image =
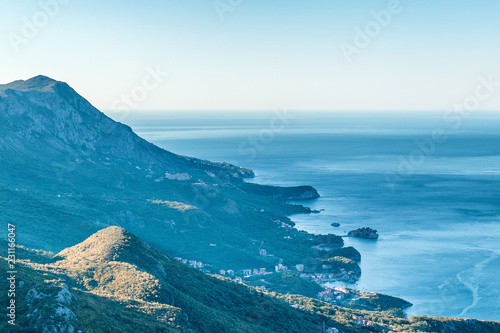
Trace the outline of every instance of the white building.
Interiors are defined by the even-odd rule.
[[[280,263],[280,265],[279,263],[276,267],[275,265],[275,271],[278,272],[284,272],[288,270],[287,266],[285,266]]]

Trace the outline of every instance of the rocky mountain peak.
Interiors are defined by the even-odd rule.
[[[58,83],[61,84],[64,82],[57,81],[46,76],[40,75],[34,77],[27,80],[17,80],[7,84],[0,84],[0,94],[4,94],[5,90],[10,89],[20,91],[35,91],[44,92],[53,91],[54,85]]]

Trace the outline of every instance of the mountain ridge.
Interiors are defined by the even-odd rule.
[[[4,142],[4,147],[9,146],[14,149],[22,150],[23,142],[29,141],[33,143],[40,141],[41,145],[35,145],[35,149],[26,149],[32,154],[42,147],[52,147],[56,152],[75,155],[89,156],[93,154],[108,155],[123,159],[132,159],[148,164],[169,166],[174,173],[178,171],[175,165],[188,165],[195,166],[201,170],[211,170],[218,171],[226,169],[230,171],[233,176],[246,178],[253,177],[253,172],[247,169],[233,166],[222,163],[215,163],[187,157],[174,154],[148,142],[135,134],[129,126],[116,122],[94,107],[66,83],[54,80],[45,76],[38,76],[25,81],[16,81],[0,86],[0,91],[3,95],[0,105],[1,130],[10,134],[11,142]]]
[[[79,312],[75,303],[83,302],[76,298],[75,302],[67,301],[65,313],[72,313],[72,316],[62,316],[62,326],[55,325],[53,318],[58,316],[58,310],[54,312],[51,308],[61,308],[57,297],[61,292],[68,295],[69,299],[75,298],[74,291],[80,289],[89,294],[128,305],[144,317],[152,318],[160,324],[167,324],[170,328],[195,332],[260,332],[264,333],[277,332],[316,332],[314,321],[318,321],[318,316],[307,316],[273,298],[262,295],[254,289],[233,282],[208,275],[185,265],[149,246],[136,236],[119,227],[113,226],[99,231],[82,242],[62,251],[53,257],[49,263],[39,264],[30,260],[23,260],[18,264],[24,269],[32,270],[56,278],[47,283],[29,284],[30,290],[25,289],[27,306],[32,315],[39,318],[35,321],[25,314],[21,314],[18,320],[21,324],[42,331],[44,327],[56,327],[56,331],[67,329],[70,325],[86,331],[91,323],[79,317]],[[37,298],[44,294],[51,294],[56,296],[45,300],[43,307],[37,306]],[[256,308],[260,303],[266,304],[267,310]],[[249,306],[254,315],[248,315],[245,306]],[[276,317],[289,324],[279,325]],[[28,274],[22,273],[18,276],[25,280]]]
[[[17,327],[12,327],[3,320],[0,324],[1,332],[97,332],[135,332],[140,331],[157,332],[286,333],[316,333],[333,332],[338,333],[385,332],[493,333],[500,331],[500,323],[467,319],[437,318],[422,317],[400,318],[389,311],[381,312],[344,308],[303,296],[269,292],[234,282],[222,277],[211,276],[187,266],[149,246],[136,236],[120,227],[113,226],[99,231],[82,242],[64,250],[52,257],[17,247],[18,259],[17,265],[19,284]],[[149,264],[140,266],[144,255],[149,256]],[[6,260],[0,257],[0,268],[6,268]],[[1,279],[0,287],[6,287],[7,280]],[[2,293],[0,300],[4,301],[8,294]]]
[[[221,162],[212,162],[175,154],[146,141],[135,134],[129,126],[116,122],[94,107],[67,84],[44,76],[39,76],[25,81],[20,80],[1,86],[0,111],[0,171],[4,177],[0,179],[0,202],[7,212],[0,217],[0,221],[17,223],[24,246],[58,252],[72,244],[79,243],[95,232],[111,225],[118,225],[132,231],[162,251],[204,262],[216,268],[237,269],[255,267],[272,269],[281,257],[293,264],[315,254],[310,235],[293,230],[293,222],[286,216],[296,213],[311,213],[306,206],[286,204],[287,200],[318,197],[317,191],[311,187],[280,188],[268,186],[259,191],[259,185],[244,186],[244,179],[255,176],[251,170]],[[259,247],[263,241],[274,256],[264,257],[259,255]],[[295,251],[294,243],[300,244],[301,251]]]
[[[49,77],[43,75],[39,75],[26,80],[18,80],[5,84],[0,84],[0,96],[4,94],[5,90],[9,89],[23,91],[27,91],[34,90],[42,92],[43,91],[50,91],[56,83],[63,83],[65,82],[57,81]]]

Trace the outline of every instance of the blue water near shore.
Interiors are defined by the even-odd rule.
[[[406,311],[411,315],[445,316],[500,320],[500,116],[492,114],[477,114],[461,122],[443,119],[440,113],[400,115],[394,114],[355,113],[343,114],[300,113],[279,118],[274,113],[234,114],[168,114],[160,116],[141,115],[122,120],[143,137],[170,151],[216,161],[225,161],[254,169],[256,177],[252,182],[280,185],[313,185],[319,192],[322,198],[302,203],[314,209],[322,210],[320,214],[292,216],[298,228],[315,233],[331,233],[344,234],[355,228],[367,226],[378,230],[380,237],[377,241],[345,238],[346,244],[356,247],[362,254],[362,277],[354,287],[401,297],[415,304]],[[446,140],[433,140],[432,131],[447,134]],[[331,222],[340,222],[340,228],[331,227]]]

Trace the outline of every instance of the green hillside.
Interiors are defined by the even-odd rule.
[[[86,332],[298,332],[334,332],[334,328],[342,332],[363,332],[367,331],[384,332],[500,332],[500,323],[442,318],[414,317],[408,319],[397,317],[400,313],[393,311],[382,312],[357,310],[336,306],[304,296],[266,292],[224,278],[208,275],[185,265],[151,247],[135,236],[118,227],[110,227],[96,233],[83,242],[54,255],[43,252],[16,248],[17,257],[21,259],[17,264],[16,327],[9,325],[5,320],[0,323],[0,331],[5,332],[68,332],[80,330]],[[0,262],[0,269],[7,272],[7,262],[3,258]],[[8,281],[2,278],[0,288],[8,289]],[[6,293],[2,293],[2,305],[8,301]]]

